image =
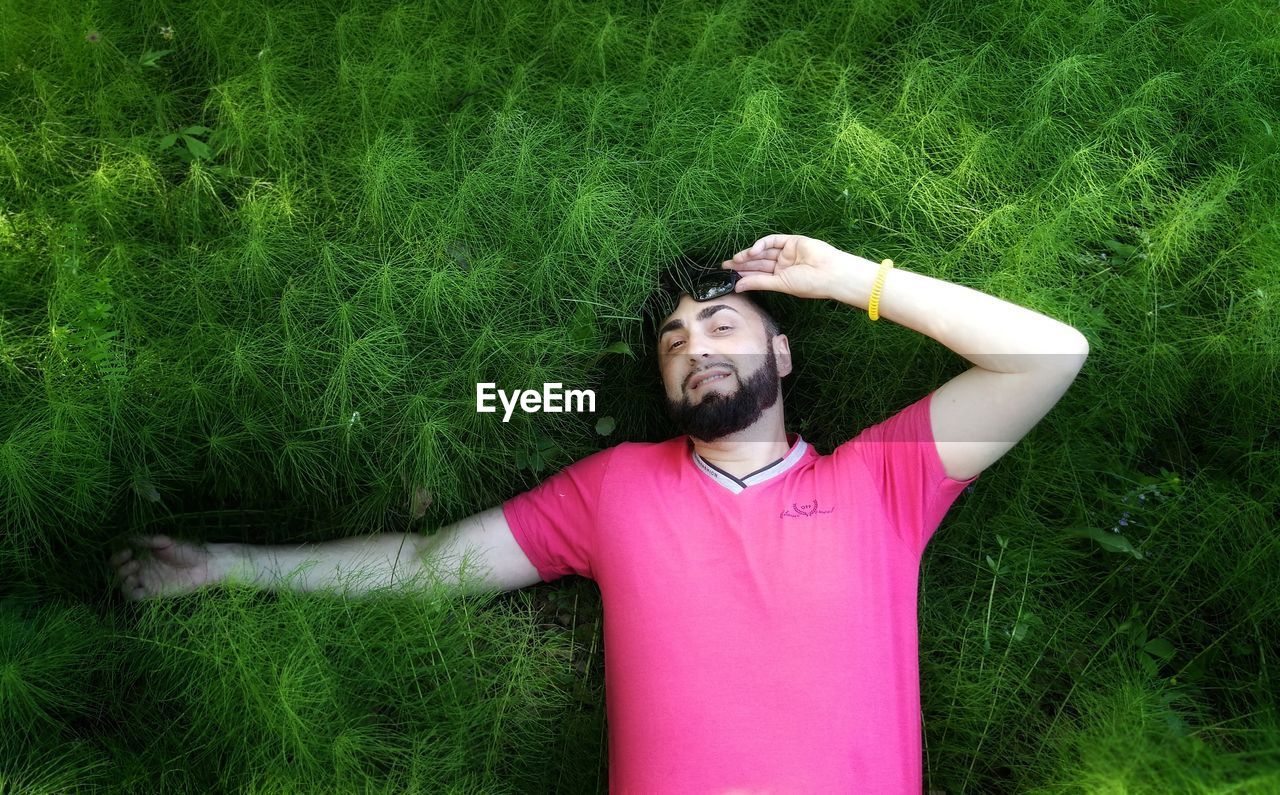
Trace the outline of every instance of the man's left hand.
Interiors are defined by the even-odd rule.
[[[739,252],[731,259],[722,263],[722,268],[737,270],[741,275],[734,292],[757,290],[771,290],[803,298],[827,299],[836,297],[838,285],[847,283],[851,276],[851,269],[860,267],[864,264],[874,266],[870,261],[842,251],[820,240],[800,235],[774,234],[761,238],[750,248]]]

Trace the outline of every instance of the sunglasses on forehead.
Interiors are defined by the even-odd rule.
[[[723,269],[698,276],[693,282],[690,294],[693,299],[698,302],[704,302],[734,292],[735,287],[742,275],[737,271],[730,269]]]
[[[669,315],[675,309],[680,293],[687,293],[697,302],[706,302],[733,292],[742,275],[736,270],[713,267],[707,263],[724,261],[722,256],[702,256],[695,258],[684,258],[681,264],[664,272],[660,280],[658,289],[652,295],[646,314],[657,320]]]

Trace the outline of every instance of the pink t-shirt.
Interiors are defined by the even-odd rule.
[[[786,457],[739,480],[698,458],[687,435],[659,443],[625,442],[583,458],[501,505],[514,536],[545,582],[572,573],[596,580],[602,594],[610,792],[625,795],[648,793],[920,793],[922,788],[921,718],[918,665],[917,586],[921,552],[955,499],[970,482],[947,477],[934,444],[929,412],[930,394],[823,455],[792,432]]]

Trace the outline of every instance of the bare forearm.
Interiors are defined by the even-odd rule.
[[[381,533],[310,544],[278,545],[224,544],[219,552],[228,558],[228,570],[224,580],[270,590],[327,591],[349,595],[361,595],[376,589],[398,586],[423,571],[421,537],[403,533]]]
[[[1040,367],[1078,367],[1080,358],[1088,349],[1087,339],[1074,327],[1040,313],[968,287],[894,266],[888,272],[881,290],[878,312],[883,317],[929,336],[979,367],[1000,372],[1023,372]],[[880,264],[846,253],[845,278],[839,284],[833,298],[865,311]]]

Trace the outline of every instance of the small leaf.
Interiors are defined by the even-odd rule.
[[[1142,649],[1166,662],[1174,656],[1175,650],[1171,643],[1167,639],[1161,638],[1155,638],[1146,643]]]
[[[1007,539],[998,534],[997,533],[996,537],[998,544],[1003,548],[1007,548]]]
[[[522,450],[517,450],[515,454],[515,462],[518,469],[526,469],[529,465],[527,454]]]
[[[1122,243],[1114,239],[1109,239],[1103,243],[1109,250],[1122,257],[1129,257],[1137,251],[1136,247]]]
[[[162,138],[159,143],[160,148],[165,148],[175,145],[177,138],[177,134],[169,134]]]
[[[140,58],[140,63],[144,66],[154,68],[158,68],[155,62],[159,57],[175,52],[172,50],[164,50],[160,51],[149,51],[143,54]]]
[[[1251,644],[1246,643],[1234,642],[1232,645],[1231,650],[1234,655],[1241,656],[1248,656],[1254,654],[1254,649]]]
[[[454,260],[463,271],[469,270],[469,252],[465,244],[458,241],[451,241],[447,248],[448,255]]]
[[[614,429],[616,424],[614,419],[610,416],[604,416],[599,418],[595,424],[595,430],[599,435],[606,436],[610,434]]]
[[[1078,527],[1069,529],[1065,531],[1070,535],[1092,538],[1109,551],[1132,554],[1136,559],[1144,559],[1143,554],[1134,548],[1127,538],[1123,534],[1110,532],[1096,527]]]
[[[1165,723],[1173,734],[1179,738],[1183,738],[1188,736],[1190,732],[1190,728],[1185,721],[1175,714],[1167,714],[1165,717]]]
[[[432,500],[432,496],[426,487],[420,485],[416,487],[411,495],[410,504],[410,510],[411,516],[415,519],[420,519],[425,513]]]
[[[589,343],[595,339],[597,332],[594,315],[590,308],[584,305],[578,307],[570,323],[569,337],[572,341],[580,343]]]
[[[212,155],[212,151],[208,145],[201,141],[188,135],[183,135],[182,137],[193,155],[199,158],[207,158]]]
[[[1202,653],[1193,658],[1191,662],[1183,669],[1183,676],[1186,681],[1191,682],[1195,682],[1201,679],[1205,674],[1210,661],[1208,654]]]
[[[990,555],[986,555],[986,560],[989,566],[993,572],[997,571],[996,563],[995,562]]]
[[[206,134],[213,131],[209,128],[198,125],[194,125],[185,128],[180,132],[188,134]]]
[[[627,343],[623,341],[619,341],[610,345],[603,349],[602,353],[617,353],[631,355],[632,351]]]
[[[1043,626],[1043,622],[1037,615],[1030,611],[1024,611],[1016,621],[1012,636],[1013,640],[1022,640],[1026,635],[1029,629],[1035,626]]]
[[[134,489],[137,494],[142,497],[153,503],[160,502],[161,498],[158,492],[148,478],[142,477],[134,481]]]
[[[1141,665],[1146,673],[1152,677],[1158,676],[1158,667],[1154,660],[1149,656],[1144,654],[1140,658]]]

